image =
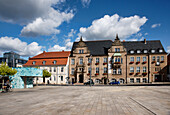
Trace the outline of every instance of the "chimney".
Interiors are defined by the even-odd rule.
[[[61,51],[64,52],[64,50]]]
[[[125,40],[122,41],[125,42]]]
[[[146,39],[144,39],[144,44],[148,44],[146,42]]]
[[[45,51],[42,52],[45,53]]]

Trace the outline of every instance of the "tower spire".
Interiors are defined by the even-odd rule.
[[[118,33],[116,35],[116,39],[114,40],[119,40]]]
[[[80,37],[80,41],[83,41],[82,36]]]

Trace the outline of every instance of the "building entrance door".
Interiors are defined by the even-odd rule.
[[[155,75],[155,82],[161,82],[161,75]]]
[[[107,84],[107,78],[104,78],[104,84]]]
[[[79,83],[83,83],[84,82],[84,78],[83,75],[79,75]]]

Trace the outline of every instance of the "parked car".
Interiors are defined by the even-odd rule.
[[[118,81],[113,81],[108,84],[110,85],[114,85],[115,84],[119,85],[121,83]]]
[[[84,85],[90,85],[90,80],[86,82],[85,81]],[[94,85],[94,83],[91,79],[91,85]]]

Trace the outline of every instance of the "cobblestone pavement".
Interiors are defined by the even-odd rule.
[[[32,114],[37,115],[41,114],[42,115],[48,115],[46,114],[53,115],[117,115],[121,114],[132,115],[150,115],[154,114],[163,115],[170,115],[170,86],[106,86],[108,87],[100,86],[96,87],[82,86],[41,86],[31,89],[26,89],[16,90],[12,92],[6,93],[0,93],[0,115],[12,114],[13,115],[23,115],[27,114],[31,115]]]

